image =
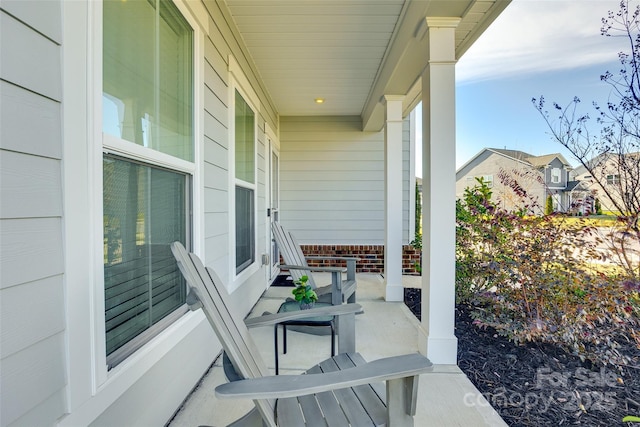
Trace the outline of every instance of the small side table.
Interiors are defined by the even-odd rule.
[[[286,321],[274,325],[275,359],[275,374],[279,375],[279,362],[278,339],[278,326],[283,326],[283,354],[287,354],[287,332],[286,327],[292,325],[318,327],[331,327],[331,357],[335,356],[335,333],[334,316],[317,316],[301,319]],[[288,301],[281,304],[278,310],[278,313],[297,311],[300,311],[300,303],[297,301]],[[316,302],[315,307],[331,306],[331,303]]]

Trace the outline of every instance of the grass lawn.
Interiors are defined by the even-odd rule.
[[[574,225],[579,223],[591,226],[600,227],[612,227],[617,225],[617,217],[612,215],[591,215],[589,216],[559,216],[558,220],[563,222],[569,225]]]

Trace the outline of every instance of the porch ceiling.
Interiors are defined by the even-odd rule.
[[[428,37],[418,37],[424,17],[461,17],[461,22],[456,31],[456,54],[459,58],[508,4],[509,0],[225,0],[228,8],[260,76],[280,115],[285,116],[316,115],[358,115],[362,117],[364,128],[370,130],[382,129],[384,110],[380,100],[383,95],[408,95],[404,111],[409,111],[418,103],[420,96],[419,78],[427,63]],[[326,101],[320,105],[313,101],[318,97]]]

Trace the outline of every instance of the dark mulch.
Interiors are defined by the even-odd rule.
[[[640,416],[640,350],[631,346],[623,350],[633,358],[632,364],[620,370],[609,367],[595,367],[555,346],[531,343],[519,346],[512,343],[492,330],[484,330],[474,326],[467,307],[457,306],[456,311],[456,335],[458,339],[458,365],[509,426],[623,426],[632,424],[621,423],[622,418],[627,415]],[[420,289],[406,289],[405,294],[405,303],[416,316],[420,318]]]

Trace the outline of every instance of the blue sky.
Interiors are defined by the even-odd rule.
[[[624,39],[600,36],[601,18],[606,16],[609,10],[619,11],[619,0],[514,0],[469,50],[465,53],[456,66],[456,110],[457,114],[456,145],[456,167],[460,167],[485,147],[516,149],[537,155],[561,152],[573,166],[578,164],[558,143],[551,140],[547,126],[531,102],[532,97],[544,96],[549,106],[553,100],[565,106],[576,96],[580,97],[583,112],[591,112],[591,101],[605,102],[610,92],[609,86],[600,82],[600,75],[609,70],[615,73],[618,69],[617,53],[625,48]],[[416,175],[421,175],[420,164]]]

